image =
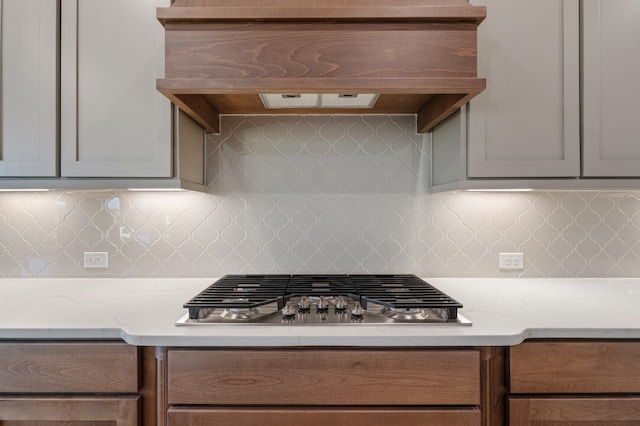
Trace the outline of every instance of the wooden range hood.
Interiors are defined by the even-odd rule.
[[[467,0],[175,0],[170,7],[157,9],[158,20],[165,26],[165,78],[156,80],[158,89],[208,130],[216,133],[220,131],[219,114],[417,114],[417,132],[427,132],[484,89],[486,80],[477,78],[477,27],[486,15],[486,7],[471,6]],[[367,105],[358,105],[357,97],[364,98],[368,94]]]

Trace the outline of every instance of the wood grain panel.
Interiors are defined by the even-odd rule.
[[[640,398],[510,398],[508,402],[509,410],[509,426],[516,426],[620,426],[637,426],[640,422]]]
[[[142,421],[140,426],[162,426],[157,419],[159,410],[163,410],[165,407],[159,407],[156,388],[158,379],[156,367],[156,358],[155,353],[156,351],[154,347],[144,347],[140,349],[142,358],[141,371],[140,405]]]
[[[0,343],[0,393],[75,393],[82,392],[97,393],[136,393],[139,387],[138,372],[138,348],[122,343],[112,343],[93,342],[89,343]]]
[[[138,411],[139,397],[106,397],[94,398],[84,397],[62,398],[35,398],[29,397],[17,398],[0,398],[0,424],[36,425],[34,424],[61,425],[79,424],[84,425],[100,425],[109,424],[117,426],[138,426]]]
[[[339,409],[240,409],[236,410],[224,409],[191,408],[189,409],[171,408],[168,413],[168,426],[202,426],[214,424],[224,426],[240,425],[247,426],[251,425],[270,426],[292,425],[319,426],[363,425],[372,426],[414,426],[418,425],[441,426],[481,426],[480,412],[477,408],[455,409],[409,410],[387,409],[371,410],[355,409],[351,410]]]
[[[422,133],[427,132],[433,129],[436,125],[455,112],[480,92],[471,92],[473,93],[460,95],[461,94],[442,94],[435,96],[433,100],[426,104],[419,113],[417,119],[417,132]]]
[[[482,398],[481,408],[482,416],[484,426],[503,426],[505,421],[505,397],[506,393],[505,362],[505,355],[506,351],[504,347],[484,347],[480,348],[481,354],[481,376],[482,390],[481,394]]]
[[[216,133],[220,132],[220,117],[216,108],[201,95],[193,94],[184,94],[176,95],[169,93],[164,94],[182,110],[204,127],[210,131]]]
[[[408,78],[412,77],[433,78],[476,78],[476,32],[473,24],[426,24],[406,23],[394,24],[372,23],[310,23],[303,25],[287,23],[254,23],[212,24],[182,24],[175,27],[167,26],[166,39],[165,78],[265,78],[269,77],[288,78]]]
[[[250,79],[234,78],[218,79],[173,78],[169,79],[157,79],[156,86],[162,93],[166,92],[182,94],[243,94],[276,93],[373,93],[405,95],[403,94],[462,94],[482,91],[485,87],[487,82],[483,79],[469,78],[408,78],[404,79],[382,78],[353,79],[309,78],[270,78]]]
[[[156,350],[156,379],[157,405],[156,426],[166,426],[166,411],[168,407],[166,389],[167,391],[166,381],[167,373],[166,362],[166,358],[167,349],[164,347],[158,347]]]
[[[480,401],[480,369],[479,352],[475,350],[386,351],[382,350],[170,350],[168,354],[168,400],[170,404],[262,405],[267,404],[298,405],[478,405]]]
[[[640,342],[587,341],[559,342],[527,342],[510,348],[510,393],[604,393],[608,392],[629,393],[640,393]]]

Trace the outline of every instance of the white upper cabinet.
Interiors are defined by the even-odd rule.
[[[574,177],[580,175],[579,93],[579,0],[472,0],[473,5],[487,5],[487,17],[478,28],[478,75],[487,79],[487,89],[471,102],[468,109],[468,177]]]
[[[640,0],[583,0],[583,176],[595,177],[640,176],[640,138],[636,123],[638,119],[637,103],[640,96]]]
[[[67,177],[172,177],[172,138],[170,102],[155,89],[155,82],[164,72],[164,29],[156,18],[156,7],[169,6],[170,0],[62,0],[61,26],[61,175]]]
[[[0,75],[0,176],[22,176],[41,177],[56,176],[58,144],[57,133],[57,50],[58,12],[56,2],[49,0],[0,0],[0,50],[1,54]]]

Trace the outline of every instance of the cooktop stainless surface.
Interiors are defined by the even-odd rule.
[[[271,325],[280,324],[285,326],[304,325],[347,325],[361,324],[382,325],[386,324],[419,325],[471,325],[471,322],[458,313],[461,304],[424,281],[413,275],[227,275],[214,283],[184,305],[190,311],[177,321],[176,325]]]

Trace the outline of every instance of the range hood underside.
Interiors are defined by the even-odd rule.
[[[485,80],[476,77],[476,28],[486,12],[484,8],[469,6],[466,0],[448,1],[459,5],[455,7],[422,7],[408,18],[394,15],[382,0],[366,11],[368,18],[350,16],[363,14],[363,8],[325,8],[322,14],[310,7],[291,7],[292,0],[273,0],[262,16],[260,8],[226,7],[224,0],[198,0],[211,7],[180,6],[189,2],[175,1],[171,8],[158,8],[158,18],[165,26],[165,78],[157,81],[158,89],[209,131],[219,132],[219,114],[418,114],[418,132],[427,132],[485,88]],[[380,94],[373,108],[301,108],[266,109],[259,96],[266,93],[285,94],[331,93],[336,94]],[[398,8],[395,0],[393,9],[407,15],[407,8]],[[414,0],[413,3],[433,3],[435,0]],[[323,0],[326,7],[340,0]],[[451,17],[456,11],[461,17]]]

